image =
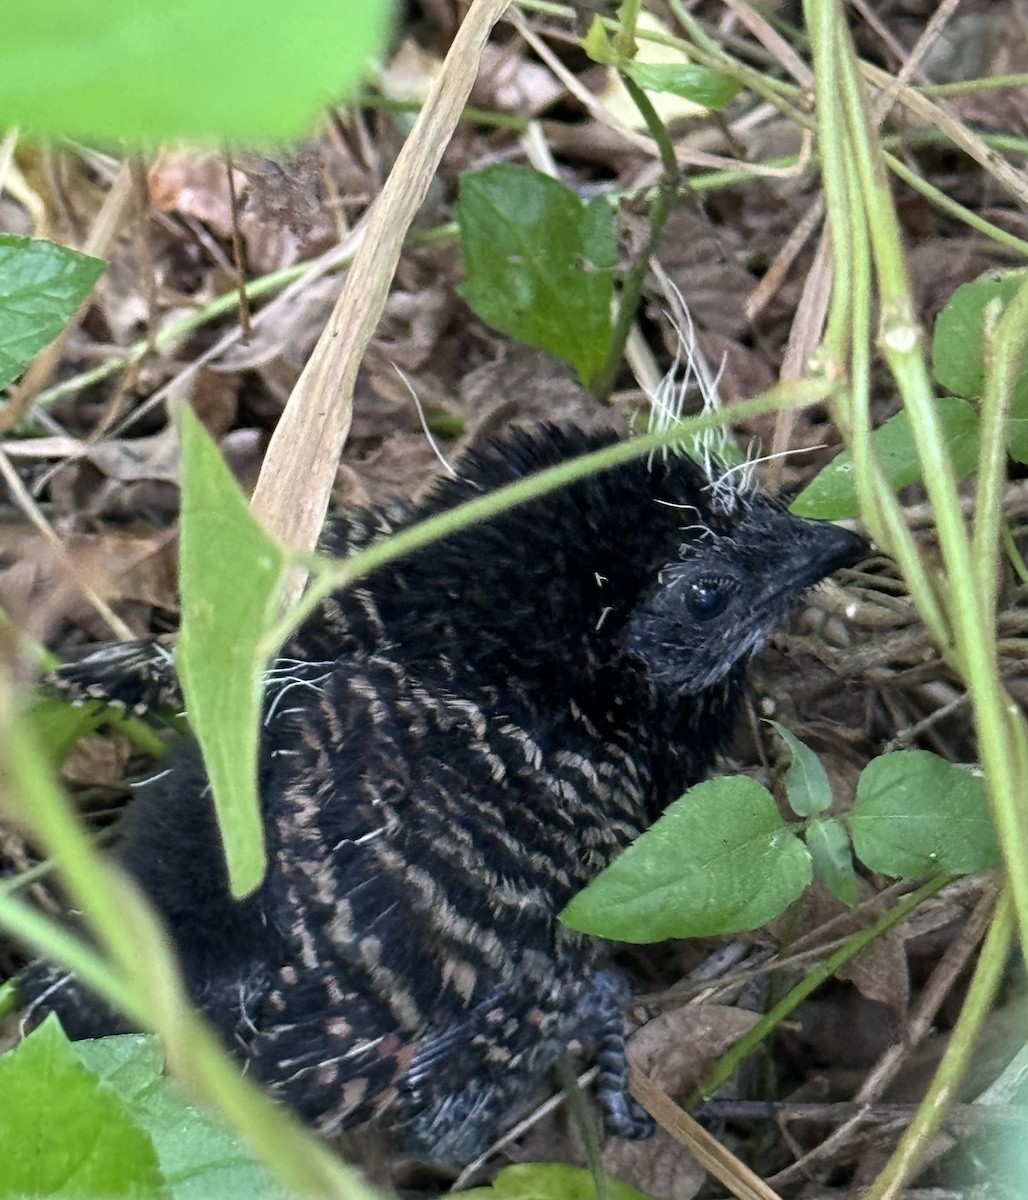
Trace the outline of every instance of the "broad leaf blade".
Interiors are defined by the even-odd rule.
[[[357,83],[373,55],[384,45],[390,6],[382,0],[250,0],[246,6],[195,0],[174,0],[174,7],[135,0],[8,0],[4,7],[4,50],[0,86],[0,108],[7,126],[16,124],[32,134],[61,134],[87,138],[157,141],[174,137],[201,137],[244,141],[286,139],[310,132],[319,111]]]
[[[177,660],[190,723],[202,749],[225,846],[233,895],[244,896],[259,886],[265,871],[263,832],[257,792],[257,754],[265,661],[258,647],[277,616],[287,564],[283,550],[256,522],[223,460],[188,406],[182,413],[183,478],[180,559],[182,621]]]
[[[560,918],[573,928],[612,939],[633,942],[650,942],[672,937],[704,936],[756,928],[781,913],[811,881],[811,862],[807,850],[782,819],[770,793],[752,778],[719,778],[699,784],[673,803],[659,820],[568,904]]]
[[[47,241],[0,234],[0,388],[7,386],[19,376],[34,356],[56,337],[90,291],[107,265],[102,261]]]
[[[73,1197],[135,1196],[161,1200],[170,1196],[158,1164],[158,1157],[150,1136],[122,1100],[81,1063],[53,1015],[14,1049],[0,1057],[0,1197],[50,1196]]]
[[[941,386],[959,396],[974,398],[981,396],[984,388],[984,325],[986,307],[997,301],[1001,312],[1026,280],[1024,271],[988,274],[957,288],[937,318],[933,334],[932,357],[934,373]],[[1023,382],[1028,382],[1028,362],[1021,377]]]
[[[528,168],[502,164],[462,175],[457,215],[467,279],[461,294],[480,316],[501,331],[569,362],[587,383],[605,363],[611,336],[610,311],[616,250],[613,214],[606,201],[598,198],[586,204],[561,183]]]
[[[188,1103],[174,1080],[165,1077],[159,1043],[149,1035],[124,1035],[73,1044],[77,1057],[119,1096],[152,1139],[168,1189],[175,1200],[204,1200],[208,1197],[244,1197],[248,1200],[286,1200],[282,1185],[260,1164],[255,1161],[217,1119]]]
[[[942,873],[958,874],[993,869],[1001,862],[983,780],[964,769],[924,750],[892,752],[872,760],[861,774],[849,822],[857,855],[872,870],[891,875],[915,878]]]
[[[823,469],[800,494],[790,507],[799,516],[836,520],[860,515],[851,454],[844,450]],[[902,410],[873,431],[872,440],[887,478],[893,488],[897,489],[921,480],[921,466],[908,416]],[[972,405],[955,396],[941,396],[936,402],[943,435],[957,478],[964,478],[976,468],[979,448],[979,417]]]

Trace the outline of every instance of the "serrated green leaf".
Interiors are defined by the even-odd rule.
[[[891,875],[915,878],[941,873],[958,874],[993,869],[1001,860],[982,779],[928,751],[910,750],[886,754],[872,760],[861,774],[849,820],[856,855],[872,870]]]
[[[102,261],[47,241],[0,234],[0,388],[7,386],[19,376],[34,356],[55,338],[88,294],[107,265]]]
[[[156,1200],[169,1197],[152,1139],[124,1102],[80,1062],[53,1015],[16,1047],[0,1058],[0,1146],[0,1197],[145,1197]]]
[[[791,761],[785,775],[784,782],[790,806],[797,815],[803,817],[811,816],[830,808],[833,798],[828,777],[817,755],[789,730],[773,720],[767,721],[785,742],[791,754]]]
[[[707,68],[690,63],[654,63],[633,62],[624,64],[621,68],[641,89],[673,94],[712,111],[722,110],[741,90],[741,85],[731,77]]]
[[[983,355],[985,309],[994,301],[999,301],[999,312],[1012,299],[1024,281],[1026,273],[1022,271],[1007,272],[991,272],[958,288],[939,314],[934,328],[932,352],[933,370],[936,378],[943,387],[959,396],[980,397],[983,391],[985,371]],[[1021,383],[1028,386],[1028,365],[1026,365]]]
[[[386,0],[249,0],[249,4],[211,4],[204,0],[175,0],[174,8],[131,0],[46,0],[8,0],[4,7],[3,69],[0,73],[0,108],[5,126],[18,125],[32,134],[63,134],[89,139],[130,139],[152,143],[177,136],[250,141],[294,138],[310,131],[319,111],[357,83],[384,42],[390,20]]]
[[[798,516],[834,520],[858,516],[859,510],[851,454],[844,450],[824,468],[797,497],[790,510]],[[942,396],[935,401],[943,437],[957,477],[962,479],[976,469],[979,450],[979,417],[973,406],[958,397]],[[921,480],[921,466],[907,412],[900,411],[872,433],[872,440],[885,474],[893,488],[897,489]]]
[[[252,1158],[219,1120],[189,1104],[174,1080],[165,1077],[159,1042],[150,1035],[123,1035],[73,1044],[78,1058],[120,1097],[151,1136],[170,1195],[176,1200],[205,1200],[209,1197],[246,1200],[285,1200],[288,1194],[268,1170]]]
[[[812,821],[806,832],[805,840],[813,862],[814,875],[842,902],[852,907],[858,903],[858,888],[849,838],[843,825],[833,817]]]
[[[591,1172],[584,1168],[557,1163],[526,1163],[504,1167],[490,1186],[472,1189],[459,1194],[468,1200],[596,1200],[596,1188]],[[649,1196],[608,1176],[607,1189],[610,1200],[650,1200]]]
[[[552,354],[571,364],[586,383],[602,368],[609,350],[616,242],[612,209],[602,197],[585,203],[563,184],[526,167],[500,164],[461,176],[457,216],[467,279],[460,292],[479,315],[501,331]]]
[[[200,742],[223,837],[233,894],[243,897],[259,885],[266,869],[262,827],[257,791],[257,750],[265,661],[258,647],[277,617],[288,562],[283,550],[256,521],[220,455],[189,407],[182,411],[182,502],[180,547],[181,633],[176,660],[192,729]]]
[[[781,913],[810,884],[811,858],[801,841],[782,819],[771,794],[756,781],[742,776],[713,779],[695,786],[667,809],[660,819],[568,904],[560,918],[572,928],[612,939],[630,942],[651,942],[673,937],[695,937],[754,929]]]

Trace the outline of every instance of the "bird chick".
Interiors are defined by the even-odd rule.
[[[644,1137],[653,1126],[628,1096],[622,1007],[629,994],[623,979],[603,966],[603,943],[560,924],[560,909],[708,769],[731,732],[748,661],[811,585],[866,554],[863,539],[829,524],[798,519],[759,490],[735,490],[679,453],[632,461],[495,516],[390,564],[325,603],[295,635],[269,674],[259,773],[270,868],[257,894],[233,901],[199,752],[185,739],[161,778],[139,787],[117,855],[162,912],[196,1003],[265,1086],[324,1133],[370,1124],[391,1130],[406,1153],[429,1163],[464,1164],[489,1144],[503,1119],[529,1097],[573,1040],[592,1045],[600,1068],[598,1094],[610,1134]],[[473,496],[615,441],[615,435],[546,426],[512,433],[463,458],[458,472],[415,506],[357,514],[331,532],[328,549],[345,554]],[[20,990],[33,1022],[55,1010],[75,1038],[113,1031],[118,1022],[71,977],[40,963],[24,974]]]

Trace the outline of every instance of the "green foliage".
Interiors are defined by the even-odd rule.
[[[853,470],[852,455],[844,449],[805,487],[790,507],[798,515],[834,520],[858,516],[860,511]],[[908,414],[902,410],[871,432],[871,439],[888,481],[896,489],[922,480],[922,471]],[[941,396],[936,399],[937,416],[956,476],[961,479],[975,471],[979,454],[979,418],[974,406],[956,396]]]
[[[107,266],[102,261],[47,241],[0,233],[0,388],[6,387],[18,377],[33,357],[58,335]],[[0,71],[0,94],[3,85]]]
[[[529,168],[500,164],[461,177],[457,217],[467,279],[461,293],[474,310],[497,329],[563,359],[576,369],[583,382],[589,383],[603,367],[611,341],[611,308],[616,247],[613,213],[607,201],[599,197],[585,204],[565,185]]]
[[[627,75],[643,90],[670,93],[713,111],[722,110],[741,90],[741,85],[730,76],[684,60],[678,63],[656,63],[640,62],[621,52],[616,41],[609,36],[601,18],[595,17],[582,42],[582,47],[593,61],[617,68]]]
[[[861,773],[849,821],[857,854],[871,869],[885,874],[918,877],[936,873],[960,874],[992,869],[999,865],[1000,857],[982,778],[923,749],[885,754],[871,761]]]
[[[999,317],[1024,283],[1026,274],[1023,270],[1001,273],[991,272],[957,289],[940,314],[935,327],[932,350],[933,370],[939,383],[958,395],[971,398],[980,398],[984,392],[987,358],[987,331],[994,329]],[[1008,431],[1007,449],[1011,457],[1022,463],[1028,463],[1028,358],[1015,385]]]
[[[855,906],[859,899],[857,881],[849,837],[845,828],[837,819],[831,817],[810,821],[805,835],[806,845],[811,857],[815,876],[844,904]]]
[[[161,1200],[170,1196],[151,1137],[135,1119],[122,1099],[79,1061],[53,1016],[14,1050],[0,1058],[0,1094],[6,1098],[0,1106],[0,1197],[61,1196],[71,1197],[146,1196]]]
[[[490,1186],[472,1189],[459,1194],[469,1200],[596,1200],[597,1192],[592,1174],[588,1169],[557,1163],[526,1163],[509,1166],[501,1170]],[[648,1196],[621,1182],[608,1178],[606,1188],[609,1200],[649,1200]]]
[[[561,917],[572,928],[627,942],[647,942],[673,937],[702,936],[754,928],[773,918],[801,894],[811,879],[811,861],[802,844],[781,818],[772,795],[754,780],[743,776],[713,779],[697,785],[669,807],[659,820],[568,904]]]
[[[56,1018],[51,1016],[18,1046],[0,1059],[0,1145],[0,1197],[27,1196],[85,1197],[136,1196],[156,1200],[201,1200],[207,1196],[245,1197],[249,1200],[284,1200],[285,1194],[269,1173],[246,1154],[221,1125],[184,1101],[176,1084],[163,1075],[163,1062],[154,1038],[137,1034],[76,1043],[69,1043]]]
[[[17,124],[29,133],[152,142],[178,136],[269,141],[300,136],[310,131],[319,110],[358,83],[372,56],[382,48],[388,27],[389,7],[385,0],[251,0],[247,5],[177,0],[173,8],[130,0],[47,0],[11,0],[4,6],[4,39],[0,59],[0,107],[6,125]]]
[[[990,273],[957,289],[939,314],[933,333],[932,358],[937,383],[953,394],[936,398],[936,417],[957,478],[962,479],[976,471],[980,454],[979,413],[973,402],[981,399],[985,385],[987,354],[987,335],[1024,282],[1024,271]],[[791,506],[798,515],[834,520],[856,516],[860,513],[850,452],[842,451],[808,484]],[[872,431],[871,438],[888,481],[895,489],[923,480],[922,470],[908,413],[904,409]],[[1017,462],[1028,463],[1028,360],[1015,386],[1007,433],[1007,452]]]
[[[831,787],[826,773],[817,755],[789,730],[777,722],[768,720],[768,724],[772,726],[788,747],[791,759],[784,778],[784,783],[791,808],[800,817],[812,816],[828,809],[832,803]]]
[[[634,62],[625,65],[622,70],[643,90],[671,93],[713,111],[723,109],[741,89],[737,81],[718,72],[692,64],[655,64]]]
[[[182,410],[182,502],[180,560],[182,620],[177,662],[192,729],[201,745],[222,832],[233,893],[241,897],[260,885],[266,867],[257,790],[257,752],[266,655],[263,642],[277,615],[288,563],[285,553],[255,520],[222,458],[188,406]]]
[[[1001,861],[981,779],[927,751],[900,751],[873,759],[861,774],[852,810],[842,820],[824,815],[833,800],[827,775],[815,754],[790,732],[771,722],[790,748],[793,760],[783,780],[791,811],[807,820],[790,824],[781,817],[774,796],[747,776],[712,779],[690,789],[648,830],[568,904],[560,918],[573,928],[615,940],[642,942],[734,932],[757,927],[779,915],[816,876],[844,903],[855,905],[858,897],[852,851],[872,870],[891,875],[917,877],[989,870]]]

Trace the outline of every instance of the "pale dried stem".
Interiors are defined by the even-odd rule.
[[[475,0],[457,33],[423,107],[368,218],[365,238],[356,254],[336,306],[292,394],[273,435],[252,501],[254,513],[273,533],[291,547],[309,551],[316,543],[328,508],[340,456],[351,421],[353,392],[361,359],[381,315],[406,234],[420,206],[467,101],[490,30],[507,7],[508,0]],[[300,572],[290,582],[290,600],[300,593],[306,573]]]

